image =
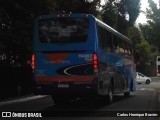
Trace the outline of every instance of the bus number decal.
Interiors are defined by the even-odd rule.
[[[81,58],[85,58],[83,59],[87,62],[89,62],[93,61],[93,54],[79,54],[78,57]]]

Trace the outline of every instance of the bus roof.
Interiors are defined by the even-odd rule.
[[[95,17],[91,14],[51,14],[49,15],[42,15],[38,17],[39,19],[42,18],[46,18],[59,17],[89,17],[90,16]]]
[[[130,43],[133,44],[133,42],[128,38],[117,31],[108,25],[96,18],[95,18],[97,22],[101,24],[103,28],[104,27],[105,28],[114,34],[117,35],[125,41]]]

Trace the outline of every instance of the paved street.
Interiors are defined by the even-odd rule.
[[[54,117],[56,116],[60,116],[64,114],[68,114],[68,112],[71,117],[73,113],[74,117],[78,116],[79,120],[83,117],[85,119],[89,117],[100,117],[98,118],[102,119],[105,117],[110,117],[110,120],[111,119],[122,119],[122,117],[117,117],[111,118],[111,117],[116,115],[118,116],[127,114],[129,113],[127,112],[136,113],[136,112],[141,113],[149,112],[151,113],[159,111],[160,113],[160,78],[154,77],[152,80],[151,84],[148,85],[144,84],[137,84],[137,88],[136,92],[132,93],[130,97],[128,98],[124,98],[123,95],[115,95],[113,104],[105,104],[105,105],[100,102],[101,101],[96,99],[94,100],[88,100],[78,99],[73,101],[68,104],[61,106],[56,106],[52,100],[50,96],[45,96],[37,95],[39,96],[30,95],[12,100],[8,100],[2,101],[0,103],[0,111],[16,111],[20,112],[27,111],[34,112],[36,111],[41,112],[45,114],[46,113],[50,116]],[[152,117],[153,120],[157,120],[160,118],[158,117]],[[148,117],[144,117],[144,120],[149,119]],[[55,119],[57,119],[61,120],[61,117],[59,117]],[[63,120],[65,118],[63,117],[62,117]],[[131,118],[136,118],[134,117],[130,117]],[[124,117],[127,119],[128,117]],[[139,119],[139,116],[138,118],[135,119]]]

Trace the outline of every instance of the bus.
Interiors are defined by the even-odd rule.
[[[100,97],[105,102],[109,103],[113,101],[114,94],[122,94],[125,96],[129,96],[131,92],[135,92],[135,67],[133,55],[133,45],[132,41],[120,33],[90,14],[56,14],[52,15],[43,15],[38,17],[35,21],[34,33],[33,40],[34,41],[33,46],[32,65],[32,69],[34,73],[34,93],[38,94],[51,95],[53,99],[56,104],[62,103],[73,97]]]
[[[156,61],[156,70],[157,76],[160,76],[160,56],[157,56]]]

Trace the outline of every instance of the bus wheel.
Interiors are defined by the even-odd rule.
[[[107,101],[108,103],[112,103],[113,101],[113,91],[111,87],[108,92],[107,99]]]
[[[113,91],[110,87],[110,89],[108,89],[108,94],[103,96],[104,95],[100,96],[101,103],[104,104],[111,104],[113,101]]]

